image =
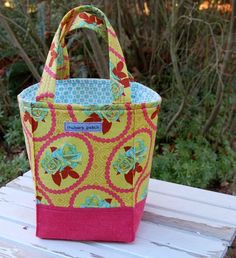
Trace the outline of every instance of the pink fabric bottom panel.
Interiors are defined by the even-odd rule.
[[[52,239],[79,240],[113,241],[124,242],[130,242],[134,241],[136,232],[143,213],[145,202],[145,200],[141,200],[133,209],[132,207],[110,208],[68,208],[51,206],[40,204],[36,204],[37,220],[37,226],[36,235],[41,238]]]

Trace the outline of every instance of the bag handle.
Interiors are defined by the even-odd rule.
[[[73,9],[66,14],[63,18],[54,36],[46,62],[36,97],[36,101],[40,101],[53,102],[55,94],[56,82],[57,79],[68,79],[69,71],[69,64],[68,53],[65,44],[65,36],[69,31],[80,28],[86,28],[94,30],[108,40],[109,52],[109,65],[111,88],[113,99],[113,103],[131,103],[130,81],[123,53],[115,32],[104,13],[98,9],[90,5],[84,5]]]
[[[69,78],[70,74],[70,62],[67,47],[65,43],[65,38],[63,38],[61,44],[63,50],[64,62],[64,69],[60,69],[60,67],[57,67],[57,79],[61,80]],[[106,29],[104,26],[104,24],[100,24],[99,22],[97,23],[93,23],[89,24],[89,29],[91,29],[97,32],[103,39],[103,40],[107,42],[108,41],[106,33],[100,33],[106,31]],[[84,13],[81,13],[77,19],[81,19],[80,16],[85,19],[88,19],[88,15]],[[88,27],[87,23],[84,23],[84,24],[80,21],[80,28],[88,28]],[[129,76],[130,82],[134,81],[134,78],[132,74],[127,70]],[[77,28],[73,26],[74,24],[79,22],[79,21],[73,24],[69,31],[76,29]]]

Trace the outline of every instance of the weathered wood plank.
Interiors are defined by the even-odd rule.
[[[32,172],[30,171],[26,172],[22,175],[25,177],[29,177],[32,178]]]
[[[191,214],[181,213],[181,212],[158,206],[158,207],[150,205],[149,205],[148,201],[145,206],[145,211],[146,211],[163,216],[167,218],[172,218],[174,219],[186,221],[192,223],[198,223],[203,225],[207,225],[216,229],[216,230],[220,230],[225,227],[231,229],[233,229],[228,231],[230,232],[234,232],[235,230],[235,226],[232,226],[226,225],[223,223],[216,222],[203,217],[201,217],[195,216]],[[229,239],[226,235],[225,237],[221,239]],[[223,234],[227,234],[227,230],[226,232]],[[204,231],[200,231],[200,233],[205,231],[203,230]],[[211,234],[210,231],[209,234]]]
[[[128,253],[136,253],[141,255],[136,257],[151,258],[181,258],[185,258],[189,257],[194,258],[200,258],[215,257],[209,254],[207,256],[190,252],[184,251],[174,247],[168,245],[164,245],[160,244],[154,240],[150,242],[148,246],[143,246],[143,240],[139,238],[137,238],[135,242],[135,243],[124,244],[114,243],[99,243],[97,242],[96,244],[102,245],[107,248],[110,249],[111,254],[118,251],[123,250],[124,250]],[[219,256],[214,256],[217,257],[222,258],[221,252]]]
[[[134,257],[156,257],[156,253],[160,257],[223,257],[226,247],[232,240],[235,234],[236,220],[235,212],[236,208],[236,199],[232,196],[225,195],[184,186],[151,179],[149,187],[149,192],[143,220],[141,224],[136,242],[128,245],[116,243],[93,243],[93,246],[97,246],[106,250],[128,253]],[[23,223],[30,227],[34,227],[34,214],[30,212],[25,216],[23,210],[17,220],[14,216],[15,210],[12,206],[18,207],[18,209],[27,209],[33,211],[35,205],[33,191],[33,185],[31,172],[26,172],[24,176],[12,181],[4,188],[0,190],[0,217],[4,219],[12,220],[12,223]],[[159,248],[152,252],[148,256],[144,255],[154,246]],[[7,212],[8,216],[1,214],[2,207]],[[19,199],[13,197],[17,195],[23,197],[19,203]],[[10,203],[11,208],[6,208],[6,203]]]
[[[20,176],[20,177],[17,178],[8,183],[6,186],[14,188],[21,189],[22,191],[31,192],[33,193],[34,191],[33,186],[33,182],[32,178]]]
[[[219,239],[227,242],[231,244],[235,236],[236,230],[235,228],[233,228],[225,226],[219,227],[215,227],[205,223],[201,223],[193,221],[180,219],[175,217],[170,217],[157,214],[157,209],[153,209],[149,207],[146,206],[142,220],[151,222],[155,224],[165,225],[172,228],[176,228],[180,230],[188,231],[201,235]]]
[[[196,217],[194,213],[194,215],[186,214],[181,211],[177,211],[170,209],[168,201],[164,203],[164,207],[160,206],[160,202],[157,201],[159,197],[155,197],[155,201],[157,202],[158,206],[152,207],[147,201],[146,210],[151,212],[160,216],[166,217],[168,222],[170,222],[169,218],[173,218],[172,222],[169,226],[173,226],[178,228],[184,224],[185,224],[185,231],[187,229],[186,224],[191,224],[190,230],[192,230],[195,224],[195,232],[199,232],[204,234],[205,231],[207,235],[212,235],[212,233],[217,233],[221,239],[228,240],[228,241],[232,239],[232,236],[235,230],[234,227],[226,226],[225,223],[214,222],[212,219],[205,218],[201,216],[202,217]],[[5,191],[11,192],[12,188],[13,193],[4,198],[10,200],[14,199],[17,194],[15,194],[14,190],[23,190],[17,186],[22,185],[25,187],[32,187],[31,179],[26,179],[21,177],[17,184],[7,185],[10,187],[2,188],[3,193]],[[32,193],[30,201],[25,197],[20,201],[24,206],[27,201],[31,203],[30,207],[34,208],[33,200],[34,198]],[[206,230],[207,228],[206,226],[207,224],[211,229],[207,234]],[[175,226],[173,223],[173,221],[178,221]],[[202,229],[202,231],[200,227],[201,225],[205,225]],[[184,222],[179,225],[179,224],[180,221]],[[193,206],[195,204],[190,204]],[[164,220],[163,221],[164,224]]]
[[[178,197],[184,199],[208,204],[213,205],[224,208],[236,210],[236,196],[226,195],[228,194],[219,193],[202,189],[187,186],[163,181],[162,180],[150,179],[149,187],[149,191],[168,195]],[[32,178],[32,174],[31,171],[27,171],[29,172],[24,173],[24,177]]]
[[[143,219],[145,221],[149,221],[155,224],[165,225],[166,226],[188,231],[196,233],[221,239],[221,240],[231,242],[235,232],[235,228],[226,227],[226,226],[219,227],[215,227],[210,225],[206,223],[200,223],[168,216],[160,215],[160,209],[153,208],[146,205],[144,214]],[[0,201],[22,206],[30,208],[35,210],[35,201],[34,194],[29,192],[21,191],[21,190],[9,187],[2,187],[0,190]]]
[[[204,204],[208,204],[212,206],[215,206],[223,208],[236,210],[236,196],[233,196],[225,194],[210,191],[202,189],[187,186],[173,183],[167,182],[160,180],[150,179],[149,188],[149,192],[154,192],[177,198],[184,199],[197,202],[200,202]],[[30,170],[23,175],[25,176],[23,177],[32,178],[32,174]],[[32,188],[31,181],[26,181],[24,185],[23,186],[27,187]]]
[[[163,181],[159,180],[151,179],[149,185],[149,191],[164,194],[170,196],[178,197],[179,198],[203,203],[208,204],[212,206],[223,207],[223,208],[236,210],[236,196],[233,196],[225,194],[201,189],[187,186],[168,182]]]
[[[48,258],[64,258],[68,257],[61,254],[52,253],[47,251],[48,250],[36,248],[32,246],[32,247],[17,243],[14,241],[7,240],[5,239],[1,239],[1,236],[0,238],[0,257],[3,258],[24,258],[28,257],[39,258],[47,257]]]
[[[155,224],[165,225],[166,226],[176,228],[187,231],[194,232],[197,234],[200,234],[221,239],[221,240],[231,242],[233,239],[235,231],[235,228],[225,227],[227,226],[218,227],[214,227],[209,225],[205,223],[199,223],[187,220],[183,220],[175,217],[170,217],[159,214],[160,210],[158,209],[152,208],[146,205],[143,220],[151,222]],[[35,204],[34,193],[24,192],[20,190],[8,187],[2,187],[0,190],[0,201],[33,209],[35,209]]]
[[[17,223],[23,223],[28,226],[34,225],[35,221],[35,210],[30,208],[25,207],[4,202],[5,203],[1,203],[0,201],[0,218],[11,221]]]
[[[196,234],[196,232],[192,232],[181,230],[174,228],[163,226],[165,225],[154,224],[151,222],[146,222],[142,221],[140,225],[138,234],[142,239],[146,239],[153,242],[153,241],[164,246],[169,246],[176,249],[183,250],[187,252],[204,255],[208,257],[209,251],[213,253],[223,254],[227,245],[227,242],[221,241],[217,239],[209,238],[202,235]]]
[[[187,216],[190,220],[202,223],[208,223],[209,220],[210,225],[215,226],[221,227],[226,225],[231,227],[236,225],[236,220],[235,211],[231,209],[227,209],[213,205],[213,206],[203,203],[195,202],[191,200],[181,199],[177,197],[149,191],[147,201],[148,205],[154,208],[161,210],[165,210],[168,212],[172,212],[177,213],[178,218],[183,219]],[[33,186],[32,179],[28,177],[18,177],[18,178],[7,184],[7,186],[29,192],[33,192]]]
[[[174,247],[176,250],[188,252],[204,255],[208,258],[208,251],[220,253],[225,251],[225,242],[214,239],[207,238],[190,232],[179,230],[161,225],[155,224],[148,222],[142,222],[139,231],[138,238],[142,239],[143,243],[147,247],[155,238],[155,242],[162,246]],[[19,223],[23,223],[28,226],[35,226],[35,210],[31,208],[28,208],[0,201],[0,218],[11,221]]]
[[[170,210],[179,211],[177,212],[187,214],[193,216],[193,218],[198,217],[207,219],[215,222],[216,224],[221,225],[233,226],[236,227],[236,221],[235,210],[227,209],[203,203],[191,201],[192,200],[181,199],[173,196],[169,196],[164,194],[152,192],[148,192],[147,203],[153,207],[159,208],[160,207]]]
[[[18,188],[7,187],[4,187],[0,188],[0,201],[3,202],[17,204],[21,206],[23,206],[34,209],[35,207],[35,197],[34,193],[30,192],[22,191],[22,190]]]
[[[215,192],[202,189],[178,184],[162,181],[163,180],[150,179],[149,187],[149,191],[168,195],[177,197],[183,199],[190,200],[198,202],[205,203],[210,205],[214,205],[219,207],[236,210],[236,196],[220,193]],[[24,177],[32,178],[32,174],[31,171],[24,173]]]
[[[12,241],[16,241],[18,243],[26,244],[32,247],[43,249],[47,250],[53,253],[57,252],[62,253],[66,256],[71,257],[80,257],[84,258],[91,257],[112,257],[110,256],[119,258],[128,257],[126,258],[135,257],[156,257],[157,254],[164,258],[165,257],[175,258],[179,257],[183,258],[204,257],[209,257],[207,256],[200,256],[196,254],[179,250],[174,248],[162,245],[157,244],[156,242],[152,243],[139,238],[133,243],[129,244],[123,244],[119,243],[113,244],[111,243],[85,242],[54,240],[43,240],[35,237],[35,229],[33,226],[22,224],[24,223],[19,224],[0,218],[1,236]]]
[[[13,241],[19,244],[25,245],[35,249],[44,250],[52,254],[57,254],[57,257],[63,256],[64,257],[68,257],[95,258],[93,257],[110,258],[111,254],[107,248],[99,247],[89,243],[73,241],[52,240],[48,240],[42,239],[35,237],[35,228],[24,224],[19,224],[8,221],[0,218],[1,238],[6,240]],[[118,252],[112,254],[113,257],[118,258],[123,258],[124,256],[128,258],[140,257],[141,256],[129,255],[122,251],[121,252],[117,251]],[[28,257],[32,257],[29,251]],[[50,257],[45,255],[43,258]]]

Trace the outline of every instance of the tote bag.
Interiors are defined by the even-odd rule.
[[[98,9],[89,5],[85,5],[73,9],[66,14],[62,20],[52,42],[40,83],[32,86],[24,90],[19,94],[18,99],[28,156],[33,176],[36,201],[36,235],[41,238],[76,240],[91,240],[128,242],[133,241],[143,212],[151,169],[157,124],[158,113],[160,108],[161,99],[159,95],[149,88],[137,82],[131,82],[127,70],[124,56],[115,32],[105,15]],[[107,41],[109,54],[109,79],[69,79],[69,59],[64,37],[71,31],[79,28],[85,28],[93,30]]]

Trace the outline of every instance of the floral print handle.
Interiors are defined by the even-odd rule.
[[[109,50],[109,64],[111,88],[113,99],[113,103],[131,103],[130,81],[123,53],[115,32],[104,13],[98,9],[90,5],[85,5],[73,9],[64,16],[55,35],[49,51],[37,94],[36,99],[38,101],[42,101],[53,102],[55,97],[56,79],[68,79],[69,71],[68,55],[64,40],[67,33],[73,29],[86,28],[94,30],[104,38],[107,38]]]

